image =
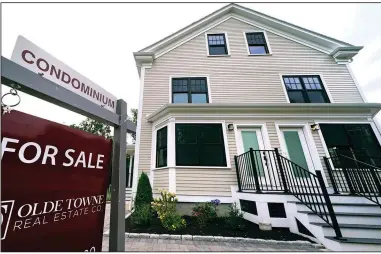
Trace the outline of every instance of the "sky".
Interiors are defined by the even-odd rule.
[[[162,4],[133,4],[129,3],[107,4],[59,4],[55,3],[31,4],[2,3],[1,17],[2,35],[1,43],[2,56],[10,58],[18,35],[22,35],[55,57],[108,91],[112,94],[127,101],[129,113],[131,108],[137,108],[139,101],[139,79],[133,53],[159,40],[226,5],[225,3],[193,4],[174,3]],[[314,31],[355,45],[364,47],[355,58],[351,66],[368,102],[381,102],[381,30],[379,26],[381,22],[381,4],[329,4],[314,4],[306,3],[284,4],[242,3],[241,5]],[[16,109],[56,122],[66,124],[79,123],[85,117],[20,92],[22,102]],[[8,87],[2,85],[2,94],[8,91]],[[376,118],[381,123],[381,112]]]

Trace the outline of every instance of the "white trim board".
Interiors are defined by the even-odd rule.
[[[184,195],[180,194],[176,196],[178,198],[178,202],[187,202],[191,203],[204,202],[208,202],[215,199],[219,199],[221,203],[229,203],[227,204],[233,203],[233,198],[228,196],[214,196],[196,195]]]

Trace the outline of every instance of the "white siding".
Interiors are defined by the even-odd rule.
[[[142,118],[139,164],[139,172],[150,170],[152,126],[144,117],[169,102],[169,94],[170,76],[209,75],[210,91],[213,103],[287,103],[279,74],[321,74],[326,86],[335,102],[350,103],[363,102],[346,66],[336,64],[333,58],[316,50],[268,32],[267,33],[273,56],[248,56],[245,38],[243,32],[252,30],[256,28],[235,19],[230,19],[208,31],[209,33],[226,32],[228,36],[231,57],[207,57],[205,35],[200,35],[155,60],[151,69],[147,69],[145,73],[144,96],[142,109]],[[177,193],[186,194],[213,194],[230,195],[230,185],[236,184],[236,180],[233,155],[237,154],[234,135],[228,132],[228,139],[232,168],[231,170],[213,170],[209,169],[201,170],[182,169],[176,171]],[[272,147],[279,147],[279,142],[275,130],[275,123],[266,121]],[[163,186],[168,182],[157,182],[155,172],[154,187]],[[219,181],[214,181],[217,176]]]

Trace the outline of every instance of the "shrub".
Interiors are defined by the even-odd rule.
[[[174,193],[171,193],[166,190],[160,190],[161,196],[160,198],[154,199],[154,201],[150,204],[152,204],[152,208],[156,211],[161,222],[163,227],[171,231],[175,231],[182,228],[186,226],[186,222],[185,221],[176,211],[176,207],[177,199]]]
[[[235,203],[234,203],[229,206],[229,210],[228,215],[226,218],[226,223],[228,227],[234,230],[242,230],[246,227],[245,226],[243,223],[243,214],[238,208],[237,204]]]
[[[198,225],[199,223],[200,227],[204,227],[205,226],[207,222],[211,221],[213,219],[217,218],[217,213],[218,209],[217,208],[220,203],[221,202],[217,199],[210,202],[198,204],[192,209],[192,215],[196,217],[197,217]]]
[[[150,225],[152,218],[152,213],[151,208],[149,204],[142,204],[136,207],[134,212],[132,215],[132,219],[135,224],[142,225]]]
[[[151,187],[149,179],[146,173],[144,172],[142,172],[138,182],[137,191],[135,199],[135,206],[137,207],[141,205],[146,204],[150,205],[153,200],[152,188]]]

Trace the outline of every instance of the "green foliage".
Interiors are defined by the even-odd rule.
[[[161,219],[162,225],[162,226],[168,230],[173,231],[175,231],[183,228],[186,227],[186,223],[185,221],[179,214],[175,213],[168,213],[163,216],[163,219]]]
[[[109,186],[107,190],[106,201],[111,201],[111,186]]]
[[[166,190],[160,190],[161,196],[160,198],[154,199],[154,201],[150,204],[152,204],[152,208],[156,211],[161,222],[163,227],[171,231],[175,231],[182,228],[186,226],[186,222],[185,221],[176,211],[176,207],[177,199],[174,193],[171,193]]]
[[[132,121],[133,123],[137,124],[138,110],[139,109],[135,109],[133,107],[130,111],[132,116],[128,116],[128,119]],[[132,137],[135,142],[136,139],[136,134],[131,134]]]
[[[229,206],[229,210],[228,215],[226,218],[226,223],[228,227],[234,230],[243,230],[245,229],[245,225],[243,223],[243,214],[238,208],[237,204],[235,203],[234,203]]]
[[[74,124],[73,124],[69,126],[75,128],[98,135],[102,136],[108,139],[112,138],[111,134],[111,130],[109,125],[103,123],[96,120],[90,118],[86,118],[85,120],[80,122],[78,125]]]
[[[151,205],[152,200],[153,202],[153,197],[152,190],[149,179],[146,173],[144,172],[141,173],[138,183],[136,196],[135,201],[135,207],[145,204]]]
[[[147,226],[145,225],[150,225],[150,224],[152,220],[152,212],[150,204],[142,204],[136,207],[134,212],[132,215],[132,219],[135,224],[142,225]]]
[[[221,201],[217,200],[213,200],[210,202],[204,203],[200,203],[196,204],[196,206],[192,208],[192,215],[197,217],[198,225],[199,223],[200,227],[204,227],[207,223],[216,218],[217,218],[217,213],[218,209],[217,208]]]

